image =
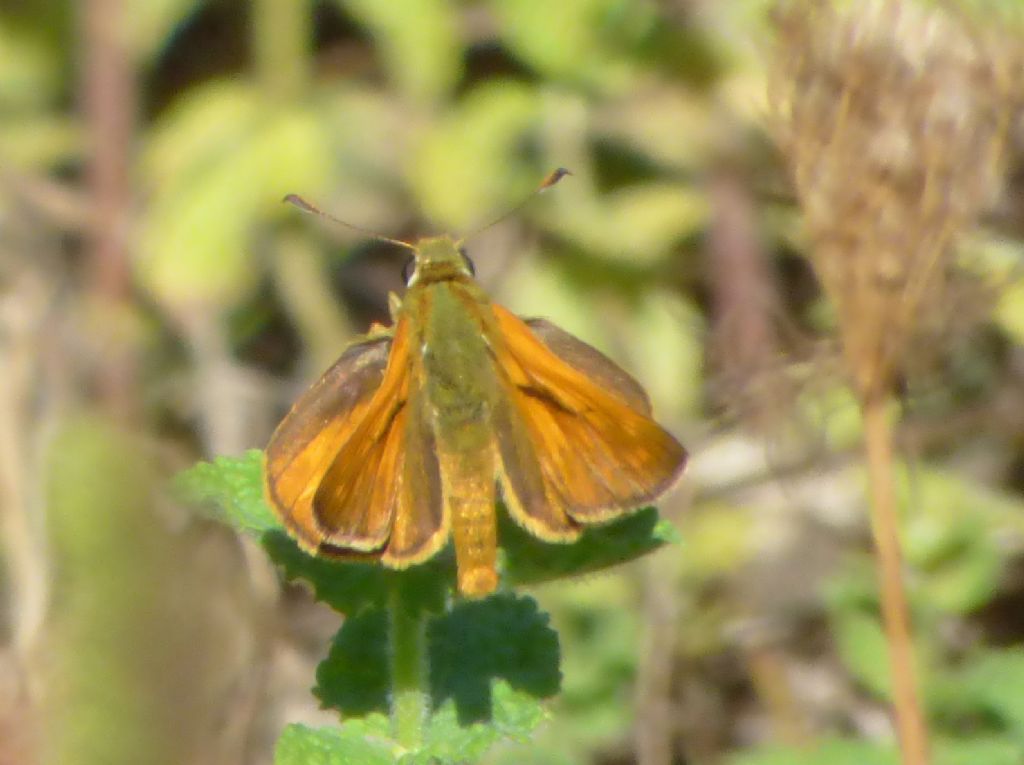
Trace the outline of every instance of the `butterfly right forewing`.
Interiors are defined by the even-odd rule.
[[[650,417],[651,405],[645,390],[634,378],[597,349],[585,343],[546,319],[534,318],[524,320],[534,334],[557,356],[567,364],[586,376],[600,387],[615,394],[636,411]]]
[[[549,501],[577,523],[594,523],[607,521],[653,500],[670,487],[685,465],[686,452],[676,439],[653,420],[639,385],[597,352],[576,340],[566,359],[555,353],[527,324],[500,306],[493,306],[501,341],[495,352],[495,361],[504,379],[513,417],[519,418],[518,430],[527,434]],[[531,515],[532,504],[515,497],[509,504],[514,518],[529,529],[539,521]],[[511,453],[500,430],[496,429],[501,454]],[[510,482],[502,488],[507,493],[516,493],[516,486]]]

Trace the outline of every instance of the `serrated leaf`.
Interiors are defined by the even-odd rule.
[[[451,611],[429,625],[428,633],[430,642],[431,692],[436,708],[449,698],[454,701],[460,723],[464,725],[477,721],[499,719],[494,706],[500,700],[491,694],[494,681],[502,679],[513,689],[536,699],[547,698],[557,693],[560,682],[558,636],[550,626],[548,616],[540,612],[533,598],[502,593],[480,600],[459,602]]]
[[[446,614],[432,619],[428,625],[428,642],[431,700],[440,733],[426,735],[428,744],[436,752],[455,731],[485,722],[502,738],[525,737],[544,715],[538,703],[558,692],[560,676],[557,634],[549,627],[547,615],[539,612],[532,598],[501,594],[477,601],[462,601]],[[346,717],[387,711],[389,694],[387,617],[385,609],[371,609],[348,619],[333,641],[328,657],[318,666],[315,693],[324,706],[339,710]],[[472,741],[491,736],[478,729],[465,734]],[[503,682],[507,690],[497,690]]]
[[[316,673],[317,683],[313,691],[323,706],[339,710],[345,716],[362,716],[374,712],[387,713],[391,681],[388,668],[388,635],[387,614],[384,609],[372,609],[347,618],[333,640],[327,657],[318,665]]]
[[[262,543],[274,562],[281,567],[286,578],[293,581],[300,579],[310,584],[316,598],[342,613],[354,614],[371,607],[384,607],[392,587],[398,586],[408,607],[435,612],[441,610],[450,584],[454,579],[454,562],[450,552],[444,551],[423,564],[400,571],[392,571],[374,562],[361,563],[315,557],[305,552],[283,531],[273,531],[263,536]]]
[[[450,583],[454,581],[454,559],[450,547],[423,564],[401,571],[392,571],[372,562],[351,562],[315,557],[301,550],[283,530],[280,522],[264,500],[262,480],[262,452],[253,449],[240,458],[219,457],[211,463],[201,462],[177,476],[176,488],[186,500],[197,503],[212,502],[219,510],[219,518],[239,529],[262,535],[262,544],[289,580],[303,579],[311,585],[316,597],[340,612],[352,614],[371,606],[383,606],[393,582],[401,582],[402,595],[422,609],[440,611]],[[531,584],[592,572],[634,559],[679,539],[670,523],[659,521],[655,508],[647,508],[612,524],[587,529],[579,541],[567,545],[542,543],[511,522],[504,511],[499,513],[500,539],[504,555],[503,582],[513,585]]]
[[[376,739],[365,735],[365,731],[347,726],[339,728],[312,728],[297,724],[291,724],[286,727],[277,741],[274,759],[275,765],[393,765],[398,761],[394,754],[394,744],[386,739]]]
[[[175,489],[184,500],[193,503],[213,503],[220,519],[236,528],[250,533],[259,534],[282,528],[281,523],[264,500],[262,476],[262,451],[251,450],[241,457],[218,457],[212,462],[200,462],[179,474],[175,479]]]
[[[546,717],[546,712],[533,694],[515,689],[505,680],[496,680],[491,683],[492,714],[489,720],[468,724],[460,723],[457,703],[448,701],[432,715],[426,733],[424,746],[420,751],[402,758],[401,765],[431,765],[438,762],[477,762],[494,744],[504,740],[522,742],[528,740],[529,735]]]
[[[586,528],[579,540],[571,544],[553,544],[542,542],[517,526],[504,512],[499,514],[499,533],[505,556],[503,571],[503,581],[513,586],[534,584],[594,572],[635,559],[678,540],[678,534],[670,524],[660,522],[656,508],[648,507],[617,521],[605,525]]]

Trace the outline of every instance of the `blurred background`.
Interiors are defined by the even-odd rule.
[[[279,200],[296,191],[349,222],[397,238],[470,230],[518,202],[556,165],[575,175],[467,244],[484,288],[515,312],[545,316],[614,357],[649,389],[657,413],[694,455],[682,486],[660,506],[680,529],[684,543],[610,573],[535,590],[562,637],[564,690],[533,744],[494,751],[491,763],[707,764],[870,763],[891,739],[887,659],[877,609],[859,444],[860,422],[836,349],[836,317],[815,280],[785,153],[776,148],[771,82],[782,58],[802,56],[799,35],[781,45],[776,4],[767,0],[318,0],[6,0],[0,17],[0,764],[267,763],[284,722],[329,722],[308,691],[337,619],[300,589],[283,588],[259,547],[167,498],[166,479],[196,460],[261,447],[293,399],[372,321],[386,319],[388,291],[399,291],[406,253],[301,215]],[[912,345],[901,390],[898,441],[910,593],[939,763],[1024,763],[1024,110],[1024,11],[1017,0],[979,1],[947,11],[1005,78],[992,100],[1006,117],[997,173],[963,234],[933,341]]]

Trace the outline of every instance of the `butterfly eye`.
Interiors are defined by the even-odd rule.
[[[461,256],[464,264],[466,268],[471,276],[475,276],[475,266],[473,262],[469,257],[465,248],[459,248],[459,253]]]
[[[403,280],[407,286],[411,280],[415,270],[415,257],[410,257],[405,263],[402,270],[402,276]]]

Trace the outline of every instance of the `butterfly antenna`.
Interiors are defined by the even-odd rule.
[[[282,201],[291,204],[303,212],[317,216],[334,224],[359,232],[376,240],[385,242],[415,251],[415,247],[411,243],[391,238],[339,219],[327,213],[297,194],[287,194]]]
[[[523,208],[536,196],[547,190],[559,182],[565,176],[572,175],[571,171],[563,167],[559,167],[549,173],[539,185],[528,195],[517,204],[487,223],[473,229],[459,240],[463,241],[474,236],[519,212]]]

